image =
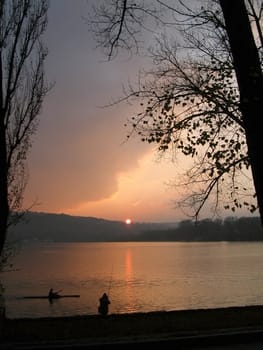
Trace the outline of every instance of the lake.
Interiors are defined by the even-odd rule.
[[[113,243],[44,243],[22,247],[20,252],[14,257],[14,271],[1,273],[1,280],[5,290],[5,301],[7,318],[31,317],[29,318],[97,314],[98,301],[103,292],[108,292],[111,301],[110,313],[124,313],[187,309],[212,308],[233,306],[256,305],[263,304],[263,242],[212,242],[189,243],[167,242],[130,242]],[[22,296],[35,295],[46,295],[51,287],[57,290],[62,290],[62,294],[80,294],[80,298],[67,298],[55,300],[51,303],[46,299],[23,299]]]

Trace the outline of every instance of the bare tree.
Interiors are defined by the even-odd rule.
[[[187,179],[183,184],[191,190],[179,204],[194,209],[193,216],[197,217],[208,199],[213,196],[216,209],[219,202],[224,202],[225,208],[233,211],[244,206],[252,212],[263,205],[257,198],[263,198],[263,194],[259,186],[256,186],[257,199],[252,181],[250,186],[247,179],[252,180],[250,171],[251,161],[256,168],[262,167],[248,151],[250,145],[247,141],[248,126],[244,121],[243,111],[240,107],[240,92],[236,77],[232,49],[228,37],[227,25],[220,2],[215,0],[193,2],[189,6],[183,1],[178,0],[174,2],[177,6],[171,6],[171,2],[156,0],[157,4],[168,10],[170,17],[161,12],[159,23],[166,24],[172,40],[164,35],[158,38],[155,47],[150,50],[154,67],[141,76],[137,87],[129,86],[122,100],[139,101],[141,106],[141,112],[130,119],[128,125],[132,124],[131,134],[140,134],[142,141],[157,143],[159,152],[175,149],[192,158],[194,163],[185,174]],[[130,41],[135,39],[137,21],[132,21],[134,14],[138,19],[142,10],[141,2],[119,1],[111,1],[111,6],[101,5],[96,14],[90,22],[96,38],[103,38],[98,42],[104,49],[108,49],[108,58],[114,57],[123,46],[128,34]],[[254,34],[257,38],[258,47],[256,49],[257,54],[262,53],[262,29],[261,24],[262,7],[258,2],[248,1],[250,21],[254,23]],[[150,11],[145,12],[157,21],[157,12],[152,5]],[[119,14],[112,17],[113,3],[118,4]],[[259,144],[251,150],[254,156],[259,155],[261,147]],[[254,37],[249,36],[250,42],[254,43]],[[260,60],[257,64],[261,73]],[[126,47],[131,51],[131,44]],[[253,172],[254,185],[256,180]],[[255,117],[259,121],[258,113]]]
[[[12,215],[20,212],[23,199],[23,194],[27,181],[26,158],[32,143],[32,135],[36,132],[43,99],[51,87],[44,80],[44,62],[47,55],[47,49],[43,45],[41,39],[47,25],[48,0],[0,0],[0,79],[1,83],[0,92],[0,208],[0,256],[3,251],[8,227],[16,218]]]

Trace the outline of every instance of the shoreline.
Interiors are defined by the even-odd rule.
[[[208,309],[182,310],[124,314],[110,314],[106,316],[95,315],[42,318],[36,318],[12,319],[4,318],[2,330],[2,339],[5,343],[50,342],[79,342],[83,341],[95,344],[98,343],[128,341],[139,339],[146,339],[150,340],[159,339],[169,339],[188,336],[196,336],[202,334],[209,334],[230,333],[238,330],[243,332],[263,330],[263,305],[257,305],[253,306],[229,307],[224,308]]]

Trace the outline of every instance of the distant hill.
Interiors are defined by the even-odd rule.
[[[114,221],[91,217],[81,217],[62,214],[56,214],[29,212],[22,222],[12,228],[8,234],[8,240],[36,241],[67,242],[89,242],[146,241],[190,241],[194,242],[203,241],[263,241],[263,230],[259,217],[246,217],[236,218],[230,217],[223,220],[218,220],[205,219],[196,223],[191,220],[186,220],[176,223],[133,223],[129,225],[119,221]]]
[[[133,223],[129,225],[120,221],[114,221],[91,217],[85,217],[73,216],[62,214],[53,214],[45,213],[29,212],[20,223],[10,229],[8,236],[10,240],[24,240],[31,241],[35,240],[40,241],[67,242],[121,241],[136,240],[145,231],[164,230],[176,226],[176,223]]]

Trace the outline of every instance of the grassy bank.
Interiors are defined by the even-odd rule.
[[[157,312],[110,315],[105,317],[97,315],[84,316],[64,317],[29,319],[5,319],[3,324],[2,337],[3,341],[21,342],[44,341],[82,339],[104,339],[111,338],[145,336],[145,337],[171,335],[182,335],[188,333],[196,333],[204,331],[211,331],[224,329],[249,328],[263,328],[263,306],[250,306],[246,307],[236,307],[212,309],[188,310],[183,310],[167,312]]]

